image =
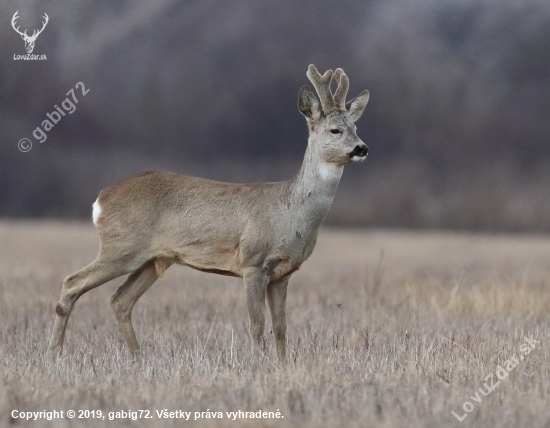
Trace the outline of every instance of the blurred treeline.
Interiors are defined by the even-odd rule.
[[[348,166],[328,220],[338,225],[550,231],[550,2],[546,0],[358,0],[343,1],[165,0],[86,0],[62,1],[0,0],[0,217],[86,217],[99,189],[134,171],[159,168],[230,181],[272,181],[290,178],[300,166],[308,132],[296,105],[299,87],[309,83],[305,75],[309,62],[321,69],[343,67],[351,80],[350,98],[365,88],[371,91],[371,101],[358,125],[359,135],[371,147],[367,164]],[[40,145],[31,134],[65,97],[67,92],[81,80],[90,91],[84,98],[78,90],[79,100],[74,113],[62,118]],[[44,11],[51,20],[37,40],[34,54],[47,54],[47,61],[14,61],[13,54],[24,54],[24,43],[9,24],[17,9],[21,28],[39,28]],[[21,153],[16,143],[25,136],[34,143],[31,152]]]

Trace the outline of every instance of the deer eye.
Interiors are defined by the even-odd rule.
[[[342,132],[338,129],[332,129],[329,131],[333,134],[339,134]]]

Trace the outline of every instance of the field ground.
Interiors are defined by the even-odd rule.
[[[240,279],[209,275],[174,265],[136,305],[133,318],[144,355],[134,361],[124,347],[108,300],[122,280],[116,280],[84,295],[77,304],[69,322],[63,355],[54,365],[45,365],[43,359],[63,278],[95,259],[98,241],[92,225],[79,223],[1,221],[0,232],[0,425],[38,427],[106,426],[156,427],[197,426],[281,427],[550,427],[550,237],[363,230],[322,230],[316,251],[292,279],[288,297],[288,364],[280,367],[275,360],[273,339],[267,322],[268,352],[256,360],[250,350],[244,297]],[[29,422],[11,418],[12,411],[70,410],[102,410],[106,420],[79,419]],[[224,420],[202,419],[185,423],[180,419],[158,419],[155,411],[164,409],[197,412],[223,412]],[[228,420],[225,412],[242,411],[279,411],[285,418]],[[154,420],[108,419],[109,412],[149,409]],[[500,367],[508,365],[509,373],[498,385],[496,375],[505,376]],[[494,388],[486,397],[484,385],[493,382]],[[531,339],[530,354],[520,352]],[[468,416],[460,423],[452,413]]]

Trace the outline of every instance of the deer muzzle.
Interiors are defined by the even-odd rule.
[[[368,147],[363,142],[362,144],[356,145],[354,149],[348,154],[352,162],[359,162],[364,160],[367,156],[368,152]]]

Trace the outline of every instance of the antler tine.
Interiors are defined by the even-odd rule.
[[[18,15],[18,11],[16,11],[13,16],[12,19],[11,24],[12,22],[12,26],[15,26],[16,20],[17,20],[19,16]]]
[[[330,90],[330,84],[333,77],[333,70],[327,70],[322,76],[318,71],[314,65],[310,64],[306,73],[308,78],[314,86],[320,98],[323,111],[325,115],[338,110],[338,108],[335,103],[333,96]]]
[[[25,35],[26,37],[26,29],[24,33],[19,30],[19,26],[16,27],[16,21],[19,17],[18,15],[18,11],[16,11],[12,18],[11,25],[12,23],[12,26],[17,33],[21,35]]]
[[[48,17],[47,13],[44,13],[43,19],[44,19],[43,25],[41,29],[37,31],[38,30],[34,30],[38,32],[36,33],[36,37],[44,30],[46,26],[49,21],[49,17]],[[33,38],[35,36],[34,32],[33,34]]]
[[[337,108],[341,111],[346,111],[345,99],[349,88],[349,80],[347,76],[341,68],[337,68],[331,79],[337,82],[338,86],[334,95],[334,101]]]

